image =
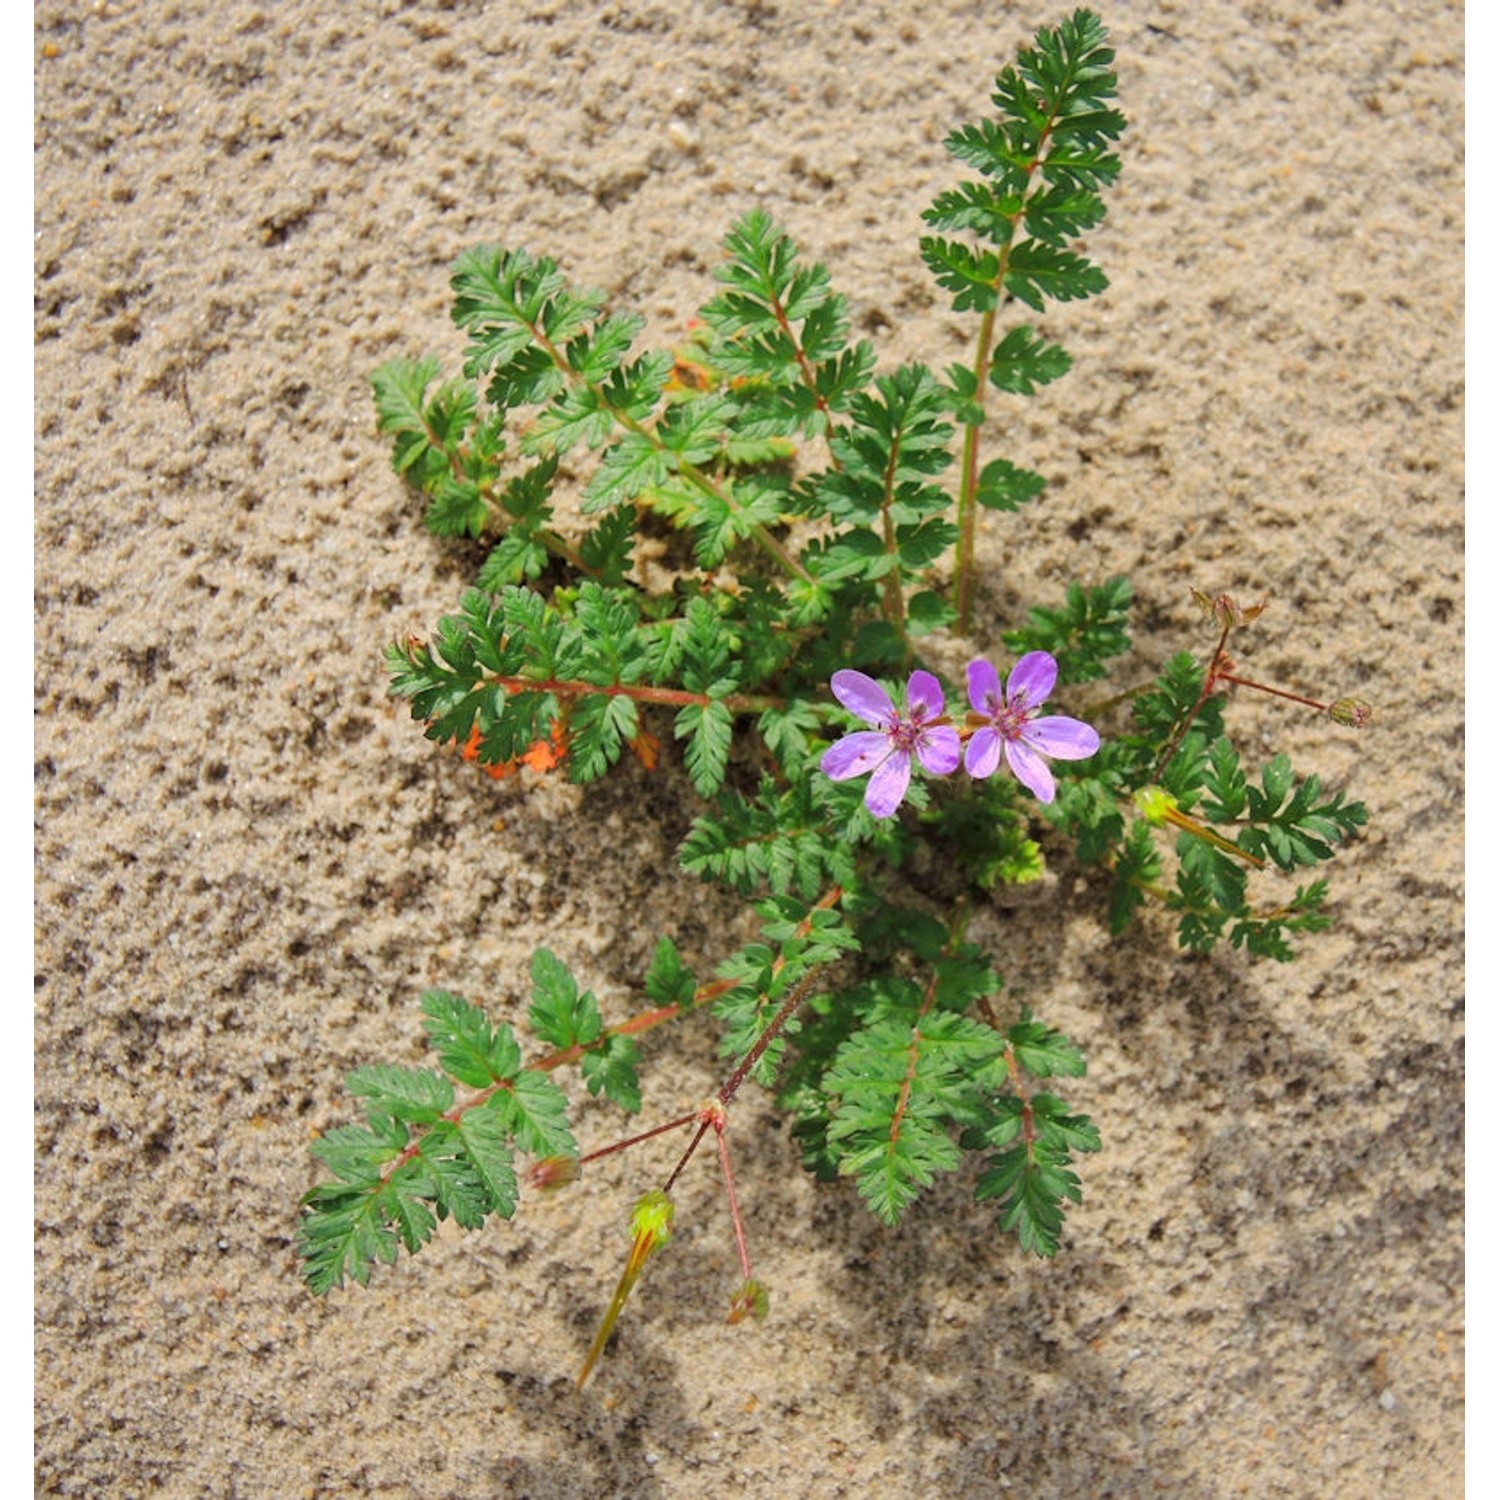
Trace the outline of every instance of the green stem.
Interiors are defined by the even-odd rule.
[[[973,372],[976,384],[975,400],[982,410],[980,423],[965,426],[962,450],[958,515],[959,538],[955,554],[956,600],[959,634],[967,635],[970,627],[973,587],[973,574],[977,511],[979,434],[983,419],[983,394],[986,389],[988,364],[992,352],[997,309],[991,307],[981,317]],[[1003,286],[1004,267],[1009,252],[1002,252],[1002,267],[998,284]]]

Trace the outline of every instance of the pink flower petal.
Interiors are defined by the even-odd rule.
[[[910,676],[907,688],[907,709],[910,717],[926,722],[940,717],[944,710],[944,694],[940,683],[934,675],[926,671],[916,670]]]
[[[831,685],[834,695],[843,706],[865,722],[890,727],[895,725],[897,714],[893,700],[882,686],[864,673],[853,669],[843,669],[832,674]]]
[[[1018,780],[1043,803],[1051,803],[1055,796],[1055,781],[1045,761],[1033,750],[1024,743],[1016,741],[1006,741],[1004,748],[1009,767]]]
[[[1033,709],[1040,705],[1050,694],[1055,686],[1058,671],[1055,659],[1048,652],[1036,651],[1023,655],[1012,669],[1007,682],[1007,699],[1012,707],[1020,705]]]
[[[965,769],[970,776],[977,779],[983,779],[993,775],[999,765],[1001,752],[1001,736],[992,728],[980,728],[969,740],[965,754]]]
[[[1021,736],[1023,742],[1044,756],[1066,760],[1078,760],[1092,756],[1100,747],[1100,737],[1093,728],[1080,720],[1062,716],[1050,716],[1031,721],[1025,726]]]
[[[865,792],[865,804],[871,815],[877,818],[886,818],[895,813],[907,791],[910,780],[910,757],[904,752],[894,751],[872,773]]]
[[[843,737],[825,751],[820,762],[820,770],[832,780],[840,781],[874,770],[893,750],[889,736],[876,731],[855,731]]]
[[[967,673],[969,702],[974,711],[988,717],[999,711],[1004,704],[998,672],[987,659],[975,659],[968,664]]]
[[[948,775],[958,768],[962,754],[962,746],[956,729],[949,726],[938,726],[923,733],[917,744],[917,757],[924,770],[931,774],[941,776]]]

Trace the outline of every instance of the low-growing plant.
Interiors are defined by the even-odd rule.
[[[421,1003],[437,1069],[371,1064],[348,1074],[365,1121],[330,1130],[311,1149],[332,1175],[304,1197],[299,1237],[308,1283],[321,1294],[423,1245],[446,1216],[468,1229],[515,1212],[522,1187],[560,1187],[601,1157],[670,1131],[686,1136],[678,1166],[636,1205],[627,1264],[579,1379],[586,1379],[642,1267],[669,1238],[677,1178],[710,1135],[719,1158],[741,1265],[728,1319],[765,1316],[769,1295],[753,1274],[729,1156],[731,1106],[747,1079],[773,1091],[810,1172],[851,1179],[872,1212],[891,1225],[933,1180],[975,1156],[974,1194],[1029,1253],[1056,1253],[1068,1204],[1082,1200],[1076,1157],[1100,1149],[1096,1125],[1052,1090],[1086,1071],[1081,1051],[1040,1016],[1006,1007],[998,965],[967,936],[972,910],[998,885],[1036,880],[1052,850],[1090,870],[1101,923],[1117,935],[1149,905],[1173,913],[1179,945],[1202,954],[1222,943],[1276,961],[1328,922],[1326,881],[1309,878],[1364,821],[1364,807],[1294,771],[1284,754],[1250,766],[1225,725],[1232,694],[1257,688],[1357,728],[1371,711],[1353,698],[1324,703],[1244,675],[1228,648],[1264,607],[1198,591],[1204,649],[1159,650],[1152,680],[1108,685],[1131,644],[1126,580],[1078,581],[973,654],[958,685],[943,674],[972,631],[979,515],[1009,521],[1040,500],[1043,477],[982,448],[992,410],[1065,376],[1071,358],[1029,319],[1106,289],[1105,275],[1078,249],[1119,169],[1113,56],[1098,18],[1083,10],[1038,37],[994,82],[995,116],[954,130],[946,147],[973,174],[932,201],[918,251],[953,307],[976,324],[971,355],[940,373],[920,363],[882,371],[868,342],[852,340],[845,300],[763,211],[748,212],[728,233],[716,292],[677,351],[636,351],[643,320],[570,286],[555,263],[522,250],[479,245],[453,265],[454,320],[466,337],[461,376],[446,379],[436,358],[391,360],[372,376],[380,429],[393,440],[395,470],[426,497],[431,532],[489,542],[477,579],[432,636],[389,648],[390,682],[427,733],[498,776],[528,766],[592,783],[630,753],[661,775],[685,777],[699,806],[679,862],[754,904],[760,933],[700,977],[661,935],[634,1015],[606,1019],[593,993],[548,949],[533,955],[527,1039],[465,998],[435,989]],[[638,1035],[711,1014],[731,1070],[713,1099],[623,1138],[582,1150],[558,1075],[568,1068],[627,1115],[642,1109]]]

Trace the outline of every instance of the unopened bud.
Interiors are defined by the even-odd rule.
[[[763,1321],[767,1315],[769,1304],[769,1294],[767,1288],[760,1282],[752,1279],[745,1282],[737,1289],[731,1301],[731,1306],[727,1321],[731,1325],[741,1323],[747,1316],[757,1321]]]
[[[674,1205],[666,1194],[659,1190],[653,1190],[643,1195],[637,1202],[633,1210],[631,1224],[633,1234],[640,1240],[647,1241],[647,1253],[667,1243],[671,1236],[671,1227],[675,1213]]]
[[[1373,718],[1373,707],[1366,701],[1351,697],[1343,697],[1331,704],[1327,711],[1329,716],[1334,722],[1346,727],[1361,729],[1367,726]]]
[[[1178,805],[1174,797],[1158,785],[1139,788],[1134,794],[1133,800],[1138,810],[1147,821],[1155,826],[1163,826],[1168,820],[1169,815],[1177,810]]]
[[[537,1161],[527,1174],[528,1187],[545,1192],[555,1192],[577,1180],[580,1173],[579,1164],[576,1158],[567,1156],[550,1156]]]

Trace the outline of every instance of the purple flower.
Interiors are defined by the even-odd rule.
[[[1037,717],[1037,711],[1053,689],[1057,676],[1057,661],[1048,653],[1034,650],[1019,659],[1010,674],[1003,694],[997,670],[987,660],[977,659],[968,665],[968,689],[971,708],[986,722],[970,736],[965,753],[965,768],[974,778],[988,778],[998,767],[1002,749],[1012,774],[1043,803],[1052,803],[1057,787],[1044,757],[1075,761],[1096,753],[1101,742],[1095,730],[1079,720],[1061,716]]]
[[[820,768],[831,780],[840,781],[869,772],[864,804],[875,818],[890,817],[897,809],[909,786],[913,754],[930,774],[945,775],[957,769],[961,758],[960,738],[954,726],[936,723],[944,713],[943,691],[936,677],[925,671],[912,672],[907,687],[907,715],[902,717],[886,690],[863,672],[847,669],[836,672],[830,681],[833,693],[845,708],[875,728],[848,733],[824,753]]]

